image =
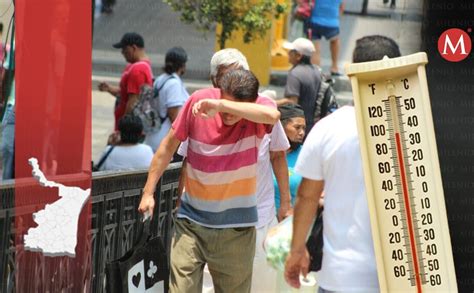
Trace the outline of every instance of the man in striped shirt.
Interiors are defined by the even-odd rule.
[[[279,112],[268,105],[265,99],[257,99],[259,82],[249,70],[233,70],[226,73],[220,81],[220,88],[205,89],[195,92],[183,107],[172,128],[155,155],[150,168],[139,209],[142,212],[152,212],[154,205],[153,193],[159,179],[180,142],[188,139],[189,143],[187,153],[187,175],[185,181],[185,191],[182,196],[176,223],[176,232],[172,246],[171,259],[171,292],[200,292],[202,288],[202,270],[206,262],[212,271],[215,292],[250,292],[252,267],[255,250],[255,226],[257,219],[256,177],[258,148],[264,135],[271,132],[271,126],[279,120]]]

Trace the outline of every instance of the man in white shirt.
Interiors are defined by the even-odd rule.
[[[308,135],[296,164],[296,170],[303,178],[299,188],[294,213],[295,214],[291,249],[285,265],[285,277],[290,286],[300,288],[299,274],[307,275],[309,262],[305,243],[306,236],[316,212],[319,199],[324,189],[323,239],[324,239],[322,268],[318,275],[320,293],[331,292],[377,292],[379,288],[377,274],[363,174],[354,107],[343,107],[317,123]],[[386,56],[392,58],[401,56],[398,46],[392,39],[381,36],[367,36],[357,41],[353,56],[353,63],[379,60]]]

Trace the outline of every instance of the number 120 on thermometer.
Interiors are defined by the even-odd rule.
[[[457,288],[444,198],[425,69],[427,58],[425,53],[417,53],[408,56],[371,62],[347,65],[346,71],[350,77],[354,96],[364,173],[380,287],[382,292],[456,292]]]

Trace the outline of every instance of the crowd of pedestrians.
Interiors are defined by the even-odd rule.
[[[322,269],[319,273],[320,292],[346,291],[377,292],[378,284],[355,118],[354,108],[347,106],[316,122],[313,117],[315,101],[323,78],[317,62],[320,47],[305,37],[285,44],[292,67],[289,72],[284,97],[275,100],[259,92],[259,81],[251,71],[244,55],[236,49],[226,49],[216,52],[210,62],[210,77],[213,87],[199,90],[189,96],[182,79],[188,58],[186,51],[180,47],[172,47],[166,52],[163,70],[155,79],[142,35],[130,31],[113,47],[120,49],[126,63],[118,88],[105,82],[99,83],[99,90],[110,93],[116,100],[114,111],[115,128],[95,169],[102,170],[148,169],[148,176],[138,208],[140,212],[153,214],[155,203],[154,194],[157,183],[170,162],[183,160],[181,178],[184,183],[180,198],[172,245],[170,286],[171,292],[262,292],[258,277],[276,283],[277,273],[266,264],[263,243],[268,231],[286,217],[294,215],[294,227],[291,248],[286,264],[284,277],[291,286],[300,287],[300,274],[306,275],[309,261],[304,243],[324,190],[324,241]],[[365,62],[401,56],[397,44],[391,39],[381,36],[368,36],[357,41],[352,62]],[[331,52],[337,54],[339,23],[321,22],[319,15],[313,15],[307,28],[316,42],[323,36],[331,42]],[[14,90],[9,97],[2,127],[4,136],[9,134],[7,126],[14,123]],[[3,137],[4,178],[14,171],[4,166],[8,161],[6,141]],[[149,109],[137,116],[137,104],[142,106],[148,94]],[[337,58],[332,59],[331,75],[338,75]],[[342,2],[336,1],[330,9],[335,16]],[[144,117],[152,118],[153,127],[145,127]],[[329,3],[317,1],[323,6]]]
[[[305,239],[323,192],[325,196],[323,265],[319,275],[320,292],[345,291],[355,289],[366,292],[377,291],[378,285],[355,120],[354,109],[348,106],[337,110],[327,118],[315,122],[313,116],[315,99],[322,81],[321,69],[310,61],[317,49],[310,40],[301,38],[285,45],[289,53],[289,61],[293,66],[289,73],[284,97],[276,100],[259,93],[259,82],[251,72],[245,56],[237,49],[226,49],[216,52],[210,61],[210,77],[213,87],[199,90],[189,96],[181,78],[185,71],[188,56],[183,48],[175,47],[166,52],[164,71],[153,82],[149,61],[144,53],[144,41],[138,34],[127,33],[116,46],[130,63],[125,69],[118,89],[106,84],[100,84],[101,90],[106,90],[117,97],[115,116],[118,127],[115,141],[103,153],[110,162],[103,165],[102,169],[113,169],[119,165],[113,154],[125,157],[134,155],[131,149],[140,149],[147,158],[142,160],[148,168],[149,173],[138,208],[140,212],[152,214],[155,206],[154,194],[156,185],[168,164],[177,158],[183,158],[181,180],[184,184],[181,192],[170,257],[171,265],[170,292],[258,292],[263,290],[255,280],[261,277],[266,279],[265,284],[277,283],[278,273],[266,264],[263,243],[268,231],[284,218],[294,214],[293,240],[285,271],[285,277],[290,285],[298,287],[300,274],[307,274]],[[354,63],[381,59],[385,55],[392,57],[399,56],[398,46],[390,39],[380,36],[370,36],[358,40],[354,54]],[[141,119],[133,115],[134,105],[138,104],[144,89],[151,84],[153,97],[158,100],[155,109],[159,127],[148,132],[139,130]],[[360,256],[356,263],[345,254],[344,249]]]

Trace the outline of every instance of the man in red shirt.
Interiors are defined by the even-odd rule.
[[[118,98],[117,99],[114,113],[115,119],[115,130],[117,130],[118,122],[121,117],[132,112],[134,106],[138,100],[141,86],[145,84],[152,86],[153,75],[150,61],[145,51],[143,37],[137,33],[132,32],[124,34],[120,42],[113,45],[114,48],[121,49],[121,52],[125,59],[128,63],[122,74],[119,87],[113,86],[105,82],[101,82],[99,85],[99,90],[108,92]]]

